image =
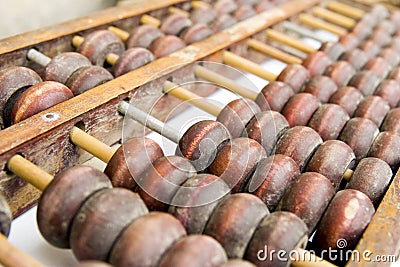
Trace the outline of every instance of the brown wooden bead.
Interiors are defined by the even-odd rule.
[[[282,111],[282,115],[284,115],[288,122],[290,127],[299,126],[303,126],[307,125],[312,116],[317,109],[320,105],[320,101],[313,95],[308,93],[300,93],[291,97],[284,107]]]
[[[360,40],[364,40],[372,34],[373,30],[372,26],[370,25],[362,19],[356,23],[352,30],[352,34],[356,35]],[[368,14],[367,15],[368,17]]]
[[[397,80],[395,81],[400,81],[400,67],[395,67],[391,73],[390,72],[389,78],[392,79]]]
[[[329,77],[340,87],[346,86],[354,75],[356,74],[356,71],[352,65],[346,61],[337,61],[328,67],[325,73],[325,75]]]
[[[366,26],[371,28],[371,29],[375,27],[378,23],[377,19],[374,15],[369,12],[368,12],[363,15],[363,16],[359,21],[358,23],[362,23]]]
[[[139,26],[134,28],[130,33],[128,40],[126,41],[127,47],[128,48],[140,47],[145,48],[149,48],[154,41],[159,38],[165,35],[164,34],[159,28],[158,28],[152,25],[141,25]]]
[[[146,206],[137,194],[122,188],[113,188],[111,189],[104,189],[95,193],[89,198],[84,203],[79,210],[74,219],[71,227],[70,244],[73,252],[78,260],[107,260],[111,251],[113,245],[120,233],[125,228],[135,219],[149,212]]]
[[[391,69],[390,65],[388,64],[384,58],[380,57],[375,57],[371,59],[370,59],[364,67],[365,70],[369,70],[372,72],[381,80],[385,79],[388,75],[390,73]]]
[[[258,104],[262,111],[270,110],[280,112],[291,96],[292,97],[294,94],[293,89],[285,83],[279,82],[274,81],[265,86],[262,90],[258,95],[256,101],[257,105]]]
[[[202,8],[194,9],[191,13],[191,21],[195,24],[199,23],[203,23],[208,25],[212,24],[213,21],[215,21],[218,15],[215,9],[211,8]]]
[[[155,40],[150,47],[150,50],[156,58],[158,58],[166,56],[176,51],[181,49],[186,46],[183,40],[176,36],[172,35],[166,35]]]
[[[230,139],[230,134],[224,125],[217,121],[203,120],[192,125],[185,133],[180,140],[177,148],[176,155],[181,155],[186,158],[189,159],[197,171],[205,170],[213,161],[221,145]]]
[[[368,40],[360,45],[359,47],[365,54],[368,60],[370,60],[378,55],[380,51],[380,47],[375,44],[372,40]]]
[[[217,117],[216,120],[222,123],[227,129],[230,133],[232,138],[236,138],[241,136],[246,127],[247,123],[258,113],[262,111],[257,104],[253,101],[248,99],[240,98],[228,103],[221,111]]]
[[[335,193],[335,189],[332,185],[331,181],[321,174],[314,172],[306,172],[297,177],[295,181],[289,185],[277,207],[277,211],[288,211],[293,213],[303,220],[307,226],[310,234],[314,229]]]
[[[238,9],[238,5],[232,0],[219,0],[214,4],[214,8],[220,16],[224,14],[228,14],[233,12]]]
[[[136,266],[151,267],[156,266],[164,253],[177,241],[186,235],[186,231],[177,219],[166,213],[152,212],[136,219],[123,231],[115,243],[110,255],[110,263],[116,266]]]
[[[395,108],[400,100],[400,84],[398,81],[391,79],[387,79],[382,82],[376,90],[375,89],[374,95],[380,96],[382,99],[386,100],[390,107],[391,108]]]
[[[176,205],[171,205],[168,212],[175,216],[182,224],[185,228],[188,234],[198,234],[202,233],[211,214],[220,201],[225,197],[230,194],[230,189],[222,179],[214,175],[208,174],[199,174],[190,178],[179,188],[172,201]]]
[[[285,83],[291,87],[295,93],[298,93],[302,88],[309,80],[310,78],[310,74],[306,68],[301,65],[297,64],[293,64],[286,66],[279,75],[276,80],[280,81]]]
[[[87,67],[92,65],[88,58],[83,55],[79,53],[73,52],[65,52],[67,53],[62,53],[52,58],[50,62],[46,67],[43,75],[45,80],[50,81],[55,81],[60,83],[65,84],[70,76],[77,70],[83,67]]]
[[[333,64],[333,60],[325,53],[321,51],[317,51],[308,55],[306,59],[303,61],[303,65],[309,72],[312,78],[318,75],[322,75],[331,64]]]
[[[370,11],[372,17],[376,18],[377,23],[378,22],[385,19],[389,16],[389,10],[384,6],[380,4],[376,4],[378,5],[374,5]]]
[[[365,52],[357,48],[356,48],[354,49],[353,49],[344,53],[340,58],[340,60],[343,60],[348,62],[357,70],[359,70],[363,68],[368,61]]]
[[[212,25],[211,28],[213,31],[214,32],[218,32],[228,28],[233,25],[237,23],[237,20],[232,16],[228,14],[219,15]]]
[[[267,155],[273,154],[277,140],[280,138],[289,127],[289,125],[285,117],[279,113],[275,111],[265,111],[256,114],[250,121],[247,125],[245,130],[242,136],[251,138],[255,140],[262,145],[265,150]]]
[[[390,47],[391,48],[398,52],[400,52],[400,36],[394,36],[392,39]]]
[[[182,38],[186,44],[190,44],[201,41],[210,36],[214,33],[213,32],[206,24],[201,23],[197,23],[190,27],[189,27],[181,34]]]
[[[349,146],[343,142],[338,140],[330,140],[321,144],[317,149],[307,166],[307,171],[320,173],[329,179],[335,189],[338,189],[344,175],[347,170],[353,168],[355,161],[355,154]]]
[[[245,4],[241,5],[240,5],[238,9],[235,11],[234,16],[238,21],[241,21],[254,16],[256,15],[256,12],[251,5]]]
[[[378,28],[375,28],[370,37],[370,41],[371,39],[377,46],[382,47],[386,46],[390,43],[391,39],[391,34],[387,31],[390,31],[390,29],[386,29],[380,28],[376,27]]]
[[[264,218],[256,230],[249,244],[244,258],[252,262],[259,267],[266,267],[270,266],[279,267],[283,267],[288,266],[289,262],[281,260],[276,253],[270,256],[270,251],[280,251],[282,250],[288,253],[298,248],[303,248],[306,246],[308,238],[307,234],[308,230],[306,224],[294,214],[289,212],[280,211],[274,212]],[[266,251],[265,246],[267,246],[268,251]]]
[[[383,99],[381,97],[377,96],[368,96],[361,101],[356,110],[354,116],[357,117],[361,117],[370,119],[372,121],[379,127],[383,121],[387,113],[389,112],[390,108],[389,104]]]
[[[0,130],[3,126],[7,126],[11,125],[11,113],[15,103],[23,92],[31,86],[41,82],[42,80],[38,74],[32,70],[25,67],[18,67],[14,66],[0,70]]]
[[[391,48],[386,48],[381,51],[380,55],[389,65],[391,69],[394,69],[400,62],[400,56],[398,52]]]
[[[399,166],[400,162],[400,136],[392,132],[381,132],[375,139],[368,153],[368,156],[378,158],[384,161],[389,164],[393,171],[396,171]]]
[[[234,260],[230,260],[224,264],[219,267],[256,267],[255,265],[247,261],[246,261],[239,259],[232,259]]]
[[[257,14],[270,9],[274,7],[274,4],[272,2],[268,1],[261,1],[256,5],[255,9]]]
[[[175,243],[164,255],[159,263],[158,267],[185,267],[189,266],[194,267],[217,267],[227,262],[227,257],[225,252],[221,245],[214,239],[208,236],[204,235],[192,235],[183,238]]]
[[[308,163],[317,147],[322,143],[321,137],[311,128],[303,126],[297,126],[290,129],[281,137],[277,143],[276,150],[275,154],[283,154],[288,156],[292,158],[298,165],[301,171],[303,171]]]
[[[90,66],[86,67],[83,67],[74,72],[69,78],[65,84],[70,88],[74,95],[78,95],[88,90],[107,82],[115,78],[107,70],[102,67],[98,66]]]
[[[246,184],[252,173],[255,169],[259,161],[267,156],[265,151],[261,145],[256,141],[252,139],[241,137],[232,140],[221,148],[208,170],[212,174],[218,176],[227,183],[233,193],[240,192]]]
[[[274,211],[289,184],[296,179],[300,172],[299,167],[293,159],[287,156],[279,154],[276,154],[261,160],[252,176],[248,186],[247,191],[252,193],[259,197],[267,206],[270,211]]]
[[[345,125],[350,118],[348,114],[341,106],[334,104],[323,104],[316,110],[308,124],[308,126],[314,129],[321,137],[323,141],[330,140],[336,140]]]
[[[307,83],[303,91],[303,92],[312,94],[313,95],[317,97],[321,102],[322,103],[327,103],[332,95],[338,90],[338,87],[335,82],[332,81],[329,77],[325,76],[315,76]]]
[[[315,248],[320,251],[329,249],[350,250],[354,248],[365,229],[369,223],[375,211],[372,203],[368,197],[359,191],[351,189],[345,189],[337,193],[332,200],[320,222],[315,234],[313,241]],[[346,240],[346,247],[340,247],[339,240]]]
[[[335,61],[345,52],[345,48],[341,43],[337,42],[324,42],[321,46],[319,50],[327,54],[331,59]]]
[[[155,60],[155,58],[153,54],[148,50],[142,47],[135,47],[133,48],[127,49],[118,59],[114,65],[113,66],[113,73],[115,77],[118,77],[128,72],[136,69],[149,63],[150,62]]]
[[[103,66],[105,63],[107,55],[111,53],[118,55],[121,55],[125,49],[124,45],[120,38],[111,32],[107,30],[98,30],[91,33],[85,37],[85,41],[77,48],[78,52],[82,54],[88,58],[94,65]]]
[[[19,98],[16,102],[12,110],[11,119],[13,124],[17,123],[42,111],[55,105],[65,101],[73,97],[72,91],[65,86],[57,82],[49,81],[45,81],[32,86],[25,91]]]
[[[163,211],[167,211],[169,204],[174,205],[171,200],[182,184],[188,179],[196,174],[196,171],[187,159],[176,156],[169,156],[165,157],[162,157],[154,161],[152,166],[150,166],[140,176],[138,181],[139,193],[149,210]]]
[[[192,24],[191,20],[179,14],[171,14],[165,18],[162,23],[159,29],[167,35],[177,35],[182,32],[185,28],[190,27]]]
[[[1,192],[0,195],[0,234],[4,235],[4,236],[8,237],[10,230],[11,226],[12,216],[10,208],[3,194]]]
[[[70,168],[63,172],[57,174],[53,180],[44,191],[39,201],[37,213],[37,221],[39,229],[43,237],[51,244],[60,248],[70,248],[69,239],[70,229],[73,219],[81,206],[92,194],[102,189],[111,188],[112,186],[107,176],[100,171],[88,166],[79,165]]]
[[[344,47],[347,52],[356,48],[360,45],[361,41],[359,36],[355,33],[349,33],[339,38],[339,43],[341,43]]]
[[[367,195],[376,207],[377,207],[381,199],[385,193],[388,187],[393,175],[392,171],[390,167],[387,163],[380,159],[376,158],[363,158],[359,163],[356,168],[348,185],[347,188],[357,190],[362,192]]]
[[[336,104],[340,106],[352,117],[358,105],[362,100],[364,97],[362,93],[357,89],[355,87],[349,86],[345,86],[347,87],[342,87],[337,90],[331,97],[329,100],[329,103]]]
[[[264,203],[257,197],[253,195],[245,193],[238,193],[230,196],[221,202],[215,209],[208,222],[204,231],[204,234],[209,235],[217,240],[224,248],[228,257],[232,259],[243,257],[248,243],[261,220],[269,213],[268,209]]]
[[[392,22],[395,27],[396,28],[400,28],[400,11],[396,10],[393,10],[390,15],[390,22]]]
[[[141,174],[152,165],[155,160],[164,156],[164,154],[160,146],[156,142],[149,138],[143,137],[136,137],[127,140],[118,148],[108,163],[104,171],[109,177],[114,187],[122,187],[133,190],[136,190],[137,182]]]
[[[400,108],[395,108],[391,110],[390,110],[386,116],[384,121],[381,127],[381,131],[392,131],[400,135]]]
[[[379,130],[375,123],[368,119],[364,118],[351,118],[347,123],[343,129],[341,135],[340,133],[339,139],[349,145],[353,151],[358,162],[360,160],[366,156],[375,138],[379,134]]]
[[[368,70],[366,70],[359,72],[353,76],[349,83],[349,86],[352,86],[358,89],[364,96],[368,96],[373,94],[380,82],[381,81],[378,76],[376,76],[373,72]]]

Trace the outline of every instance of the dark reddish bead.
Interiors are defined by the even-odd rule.
[[[281,82],[271,82],[264,87],[257,97],[256,102],[258,104],[262,111],[270,110],[274,111],[281,112],[283,108],[291,96],[292,97],[294,94],[293,89],[286,84]]]
[[[360,45],[359,48],[364,51],[365,54],[368,60],[372,59],[373,58],[378,55],[380,51],[380,47],[375,44],[372,40],[368,40]]]
[[[400,108],[395,108],[391,110],[390,110],[386,116],[384,121],[381,127],[381,131],[392,131],[400,135]]]
[[[301,65],[297,64],[293,64],[286,66],[279,75],[276,80],[280,81],[285,83],[291,87],[295,93],[298,93],[302,88],[308,81],[310,79],[310,75],[307,69]]]
[[[98,66],[90,66],[86,67],[83,67],[74,72],[69,78],[66,83],[66,86],[68,86],[74,95],[78,95],[88,90],[107,82],[115,78],[105,68]]]
[[[241,21],[254,16],[256,15],[256,12],[251,5],[243,4],[245,5],[240,5],[240,7],[236,10],[234,14],[235,18],[239,21]]]
[[[165,18],[160,26],[160,30],[166,34],[167,35],[177,35],[183,31],[185,29],[191,26],[192,24],[191,20],[179,14],[171,14]]]
[[[344,47],[347,52],[356,48],[360,45],[361,41],[360,39],[362,39],[355,33],[349,33],[339,38],[339,43],[341,43]]]
[[[390,106],[390,108],[393,108],[397,106],[397,104],[400,100],[400,84],[399,82],[395,80],[390,79],[388,80],[384,80],[375,91],[374,95],[380,96],[382,98],[387,101]]]
[[[324,42],[321,46],[319,50],[320,51],[325,52],[331,59],[335,61],[345,52],[345,48],[344,47],[341,43],[337,42]]]
[[[382,80],[387,77],[391,69],[390,65],[388,64],[384,58],[380,57],[375,57],[371,59],[370,59],[364,67],[365,70],[369,70],[375,74],[380,80]]]
[[[367,96],[372,95],[379,84],[381,80],[375,74],[368,70],[364,70],[364,71],[359,72],[350,80],[349,85],[354,87],[358,89],[364,96]]]
[[[150,50],[156,58],[158,58],[166,56],[172,53],[185,47],[186,45],[183,40],[176,36],[172,35],[167,35],[157,39],[151,44],[150,49]]]
[[[316,76],[310,80],[306,85],[303,91],[303,92],[312,94],[313,95],[317,97],[321,102],[322,103],[327,103],[332,95],[338,90],[338,87],[335,82],[332,81],[329,77],[325,76]]]
[[[391,48],[386,48],[381,51],[380,55],[389,65],[391,69],[394,69],[400,62],[400,56],[398,52]]]
[[[201,41],[210,36],[214,33],[213,32],[206,24],[198,23],[188,28],[181,34],[182,38],[186,44],[190,44]]]
[[[153,54],[148,50],[144,48],[140,47],[135,47],[127,50],[121,55],[113,66],[113,74],[114,74],[116,78],[128,72],[136,69],[149,63],[150,62],[155,60],[155,58]]]
[[[389,104],[383,99],[381,97],[377,96],[368,96],[361,101],[356,110],[354,116],[357,117],[361,117],[370,119],[372,121],[379,127],[383,121],[387,113],[389,112],[390,108]]]
[[[196,8],[198,9],[194,9],[191,13],[191,17],[190,18],[191,20],[194,24],[199,23],[210,24],[214,21],[215,21],[218,15],[214,8]]]
[[[228,14],[233,12],[238,9],[238,5],[232,0],[218,0],[214,5],[214,9],[216,10],[219,15]]]
[[[352,117],[358,105],[362,100],[364,97],[362,93],[357,89],[351,86],[347,86],[339,89],[333,94],[329,100],[329,104],[330,103],[336,104],[340,106]]]
[[[368,153],[368,156],[378,158],[384,160],[392,169],[394,172],[398,169],[400,161],[400,136],[393,132],[381,132],[375,139]]]
[[[346,52],[340,57],[340,60],[343,60],[348,62],[357,70],[359,70],[363,68],[368,61],[367,57],[364,51],[361,50],[357,48]]]
[[[333,61],[328,55],[323,52],[319,51],[318,51],[308,55],[307,58],[303,61],[303,65],[309,72],[312,78],[318,75],[322,75],[326,70],[333,62]]]
[[[397,80],[395,81],[400,81],[400,67],[395,67],[391,73],[390,74],[389,78],[392,79]]]
[[[212,32],[218,32],[228,28],[229,27],[237,23],[237,20],[232,16],[228,14],[224,14],[222,15],[217,17],[217,21],[216,19],[210,28],[214,31]]]
[[[346,86],[354,75],[356,74],[356,71],[352,65],[346,61],[337,61],[328,67],[325,73],[325,75],[331,78],[339,87]]]
[[[307,125],[312,116],[317,109],[320,105],[319,101],[316,97],[311,94],[307,93],[300,93],[291,97],[285,106],[282,111],[282,115],[284,115],[288,122],[290,127],[297,126],[303,126]]]
[[[367,24],[369,23],[361,20],[356,23],[352,30],[352,34],[356,35],[360,40],[364,40],[372,34],[373,30],[372,26]]]
[[[371,40],[377,45],[380,47],[383,47],[389,44],[391,40],[391,34],[385,29],[380,28],[376,28],[372,33],[371,37],[370,35],[370,40]]]
[[[165,35],[164,34],[159,28],[158,28],[152,25],[141,25],[137,27],[136,27],[131,31],[128,39],[126,42],[128,48],[138,47],[149,48],[154,41],[159,38]]]

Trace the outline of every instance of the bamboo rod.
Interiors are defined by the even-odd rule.
[[[268,29],[266,32],[268,38],[275,41],[279,42],[297,49],[308,54],[316,51],[316,49],[308,45],[302,41],[298,39],[289,36],[276,30]]]
[[[168,10],[169,13],[172,14],[177,14],[182,16],[188,18],[190,17],[190,13],[184,10],[174,7],[169,7]]]
[[[122,40],[125,42],[126,41],[127,41],[130,35],[129,32],[126,31],[121,29],[114,26],[110,26],[109,25],[108,30],[116,35]]]
[[[249,39],[248,42],[248,46],[253,49],[259,52],[269,56],[286,63],[289,64],[301,64],[302,60],[299,58],[289,54],[272,46],[266,44],[255,39]]]
[[[317,18],[311,15],[302,13],[304,14],[299,14],[299,21],[303,23],[315,28],[317,28],[331,32],[337,35],[342,36],[346,35],[348,32],[347,30],[343,28],[333,24]]]
[[[37,261],[27,254],[26,254],[20,250],[10,243],[4,235],[0,234],[0,265],[1,265],[5,267],[43,267],[45,266],[38,262]]]
[[[330,2],[329,1],[326,7],[331,10],[351,18],[359,20],[360,19],[364,16],[366,12],[365,11],[349,5],[342,3],[334,1]]]
[[[344,176],[343,174],[343,179],[346,179],[344,180],[349,181],[353,175],[354,173],[354,171],[350,169],[347,169],[345,172]]]
[[[328,21],[345,28],[347,29],[351,29],[356,25],[356,21],[353,19],[337,13],[328,10],[320,7],[315,7],[312,9],[312,13],[318,17],[322,18]]]
[[[202,1],[192,1],[191,3],[191,7],[194,9],[206,8],[210,8],[211,6],[210,4]]]
[[[84,38],[81,36],[76,35],[76,37],[75,35],[72,39],[72,45],[77,48],[84,42]]]
[[[159,27],[161,25],[161,21],[158,19],[153,17],[146,14],[145,14],[141,17],[140,22],[143,24],[152,25],[156,27]]]

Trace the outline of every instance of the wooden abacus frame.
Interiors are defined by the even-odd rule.
[[[192,69],[193,63],[198,60],[222,62],[222,50],[228,48],[257,62],[262,62],[266,58],[247,48],[245,40],[251,37],[262,41],[266,38],[263,31],[274,24],[289,18],[320,3],[320,0],[301,0],[301,5],[295,0],[291,0],[286,3],[252,17],[210,37],[203,41],[190,45],[183,49],[97,87],[17,124],[0,131],[0,189],[7,197],[14,215],[17,216],[35,204],[40,192],[5,170],[7,160],[18,152],[48,172],[53,174],[70,166],[82,163],[90,158],[88,154],[74,147],[69,140],[70,129],[79,122],[83,122],[88,133],[111,145],[120,141],[123,118],[118,113],[118,103],[123,99],[134,97],[141,98],[143,107],[162,95],[162,83],[169,77],[173,76],[176,83],[182,82],[193,74]],[[13,65],[28,66],[41,73],[43,68],[27,60],[26,52],[33,47],[51,57],[59,53],[74,50],[71,44],[72,37],[77,34],[84,35],[92,31],[106,28],[112,25],[125,29],[130,29],[139,24],[140,16],[146,12],[156,17],[164,17],[169,6],[176,5],[184,9],[189,7],[187,2],[182,0],[160,0],[156,2],[142,0],[126,6],[110,8],[79,19],[31,32],[0,40],[0,69]],[[386,255],[399,255],[400,249],[400,177],[397,173],[374,217],[357,247],[360,252],[368,250],[375,254]],[[156,108],[157,117],[163,120],[179,100],[164,95],[162,102]],[[367,263],[348,262],[348,266],[360,266]],[[162,72],[164,76],[152,77],[156,73]],[[212,88],[203,94],[209,94]]]

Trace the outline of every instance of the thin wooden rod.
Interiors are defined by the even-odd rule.
[[[166,81],[163,85],[163,92],[176,97],[182,100],[187,101],[194,106],[198,107],[199,108],[216,117],[219,115],[222,110],[222,108],[214,104],[202,97],[176,84],[169,81]]]
[[[308,45],[302,41],[275,30],[269,29],[266,32],[268,38],[275,41],[279,42],[297,49],[301,51],[309,54],[314,52],[317,50],[313,47]]]
[[[111,65],[112,66],[118,61],[119,57],[119,55],[113,53],[109,53],[108,55],[107,53],[106,59],[107,63]]]
[[[366,12],[365,11],[349,5],[342,3],[334,1],[330,2],[329,1],[326,7],[331,10],[351,18],[359,20],[360,19],[364,16]]]
[[[76,37],[75,35],[72,39],[72,45],[76,48],[77,48],[84,42],[84,38],[81,36],[76,35]]]
[[[221,75],[202,66],[198,65],[197,64],[194,68],[194,72],[196,76],[203,79],[216,84],[219,86],[229,90],[242,96],[249,99],[254,100],[258,97],[258,93],[237,83],[237,82],[225,77],[225,76]]]
[[[108,30],[116,35],[122,40],[125,42],[126,41],[127,41],[130,35],[130,33],[126,31],[121,29],[114,26],[110,26],[109,25]]]
[[[345,28],[341,27],[317,18],[311,15],[303,13],[299,15],[299,21],[303,23],[312,27],[317,28],[331,32],[339,36],[343,36],[347,34],[348,32]]]
[[[344,180],[349,181],[352,177],[354,173],[354,171],[350,169],[348,169],[345,171],[345,175],[344,173],[343,179],[346,179]]]
[[[192,1],[191,3],[191,7],[194,9],[206,8],[210,8],[211,6],[210,4],[202,1]]]
[[[141,17],[140,22],[143,24],[154,25],[152,26],[159,27],[161,25],[161,21],[158,19],[153,17],[146,14],[145,14]]]
[[[293,23],[289,21],[284,21],[283,23],[282,21],[282,26],[287,30],[292,31],[301,35],[302,36],[307,37],[313,39],[322,43],[328,41],[329,39],[316,34],[316,33],[309,29],[301,26],[297,24]]]
[[[353,19],[337,13],[328,10],[320,7],[315,7],[312,9],[312,13],[316,16],[324,19],[335,24],[345,28],[347,29],[351,29],[356,25],[356,21]]]
[[[88,134],[82,130],[75,126],[70,130],[70,139],[73,143],[101,160],[106,163],[108,163],[114,154],[115,150],[106,144],[102,142],[96,138]]]
[[[169,13],[172,14],[178,14],[184,17],[188,18],[190,17],[190,13],[184,10],[174,7],[169,7],[168,10]]]
[[[274,47],[259,41],[255,39],[249,39],[248,42],[248,46],[253,49],[259,52],[288,64],[301,64],[302,60],[299,58],[289,54],[285,52]]]

